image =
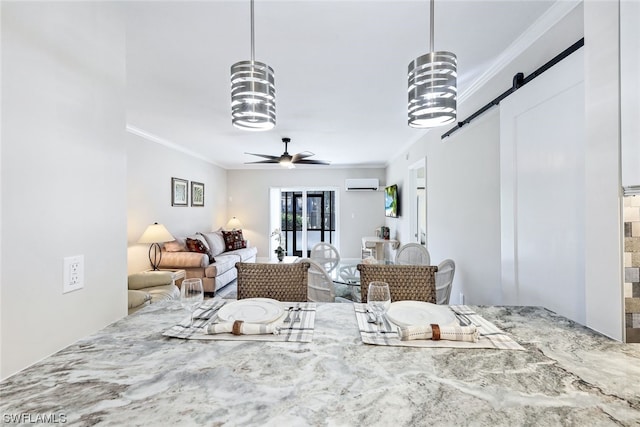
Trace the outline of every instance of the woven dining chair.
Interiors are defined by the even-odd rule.
[[[304,258],[299,262],[307,262],[310,266],[308,272],[308,284],[307,301],[320,302],[335,302],[335,289],[333,281],[331,278],[321,265],[310,259]]]
[[[412,265],[393,265],[371,264],[358,264],[358,269],[360,272],[360,286],[362,303],[366,303],[369,283],[375,281],[380,281],[388,283],[391,297],[391,301],[412,300],[436,303],[435,280],[435,275],[438,270],[438,266]]]
[[[417,243],[408,243],[398,248],[395,259],[395,264],[404,265],[430,265],[430,255],[428,251],[424,246]]]
[[[308,279],[307,272],[310,265],[306,262],[288,264],[276,263],[245,263],[239,262],[235,264],[238,271],[237,284],[237,299],[254,298],[271,298],[279,301],[296,302],[302,302],[307,301],[307,289]]]
[[[453,279],[455,272],[455,264],[453,260],[450,259],[446,259],[438,265],[438,270],[435,276],[436,298],[437,304],[443,304],[448,305],[449,303]]]

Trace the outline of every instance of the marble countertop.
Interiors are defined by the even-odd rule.
[[[68,425],[149,426],[177,425],[182,426],[252,425],[259,426],[360,426],[472,425],[477,426],[640,425],[640,344],[620,344],[544,309],[532,307],[473,307],[477,312],[514,337],[527,351],[440,348],[436,349],[374,346],[361,343],[352,304],[318,304],[313,343],[184,340],[162,337],[162,333],[187,315],[175,301],[152,305],[72,345],[0,383],[0,406],[3,426],[18,420],[26,424],[46,418]]]

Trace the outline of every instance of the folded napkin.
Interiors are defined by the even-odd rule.
[[[477,342],[479,338],[479,333],[474,325],[466,326],[452,325],[444,326],[440,326],[436,324],[430,325],[418,325],[399,328],[399,337],[403,341],[423,339],[456,341]]]
[[[231,333],[235,335],[250,335],[269,334],[278,335],[280,331],[280,328],[272,324],[266,324],[246,323],[240,319],[233,322],[222,322],[208,325],[205,331],[208,334]]]

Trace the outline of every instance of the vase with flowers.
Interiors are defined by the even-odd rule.
[[[284,258],[285,254],[285,250],[283,249],[281,245],[282,239],[281,229],[277,228],[271,233],[271,237],[273,238],[275,237],[278,245],[274,252],[275,252],[280,263],[281,262],[282,262]]]

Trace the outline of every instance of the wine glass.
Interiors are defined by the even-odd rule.
[[[382,325],[382,317],[389,309],[391,302],[389,287],[389,285],[385,282],[374,281],[369,283],[367,299],[367,308],[376,316],[376,324]],[[376,332],[377,335],[381,335],[380,328]]]
[[[180,299],[182,306],[190,312],[191,318],[189,327],[193,327],[193,315],[195,310],[203,301],[204,297],[202,279],[197,278],[184,279],[181,285],[181,292]]]

